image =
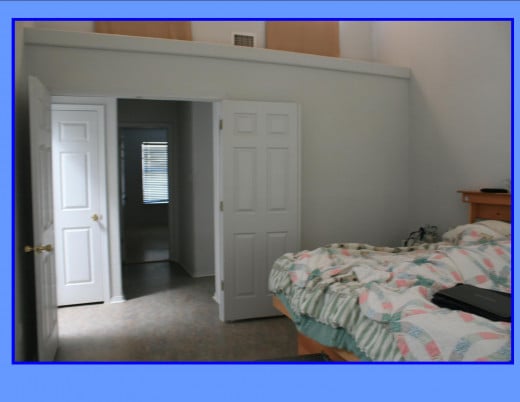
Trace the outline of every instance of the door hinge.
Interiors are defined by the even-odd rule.
[[[219,122],[219,129],[222,130],[223,128],[223,119],[220,119]]]
[[[221,212],[223,212],[224,208],[224,206],[223,201],[220,201],[220,203],[219,207]]]
[[[222,279],[220,283],[221,286],[221,290],[223,293],[224,289],[224,282]]]

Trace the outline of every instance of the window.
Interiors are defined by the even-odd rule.
[[[142,171],[143,193],[143,204],[163,204],[169,202],[168,189],[168,142],[143,142],[141,146],[142,152]]]

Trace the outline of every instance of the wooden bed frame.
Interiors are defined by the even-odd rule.
[[[479,219],[489,219],[500,220],[510,222],[510,217],[511,193],[484,193],[477,191],[467,191],[461,190],[463,201],[470,203],[469,221],[472,223]],[[297,337],[298,351],[298,355],[312,354],[317,353],[324,353],[333,361],[339,361],[358,362],[361,360],[355,354],[347,350],[330,347],[323,345],[312,339],[298,332]],[[275,295],[273,298],[273,304],[275,308],[291,320],[291,316],[282,302]]]
[[[355,354],[346,350],[325,346],[310,338],[298,332],[297,337],[298,355],[312,354],[319,353],[323,353],[327,355],[331,361],[361,361]],[[273,303],[274,307],[290,319],[292,318],[283,303],[275,296],[273,298]]]

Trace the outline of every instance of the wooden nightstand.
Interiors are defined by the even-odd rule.
[[[469,219],[470,223],[474,222],[478,219],[488,219],[505,221],[510,222],[511,218],[511,193],[489,193],[477,191],[470,191],[460,190],[457,192],[462,193],[462,201],[470,204]]]

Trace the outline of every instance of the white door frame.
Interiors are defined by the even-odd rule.
[[[221,112],[221,101],[213,102],[213,174],[214,178],[213,182],[214,206],[214,251],[215,273],[215,292],[214,299],[218,304],[222,304],[223,291],[222,287],[223,271],[223,216],[220,204],[222,199],[221,156],[221,146],[220,123],[222,117]]]

